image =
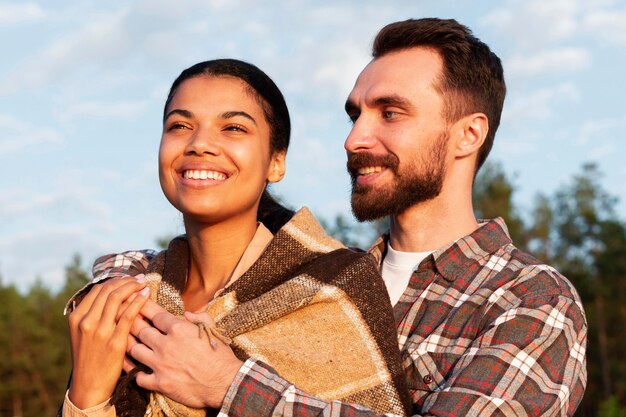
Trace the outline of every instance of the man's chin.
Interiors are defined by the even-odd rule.
[[[373,198],[367,198],[363,195],[353,194],[351,201],[351,206],[354,217],[360,222],[372,221],[380,219],[389,215],[390,214],[386,208],[381,206],[379,199]]]

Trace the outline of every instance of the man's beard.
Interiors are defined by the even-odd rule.
[[[440,194],[445,176],[445,157],[449,136],[447,131],[439,136],[426,156],[420,160],[407,163],[400,173],[399,166],[399,158],[394,154],[390,154],[378,156],[367,153],[356,153],[349,155],[347,165],[352,181],[352,191],[351,204],[353,213],[357,220],[366,221],[378,219],[389,215],[401,213],[413,205],[433,199]],[[356,181],[358,168],[365,166],[383,166],[391,171],[395,179],[388,187],[381,189],[368,184],[359,185]]]

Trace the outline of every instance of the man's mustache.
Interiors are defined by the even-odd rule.
[[[374,166],[382,166],[390,169],[395,173],[399,163],[399,159],[395,154],[390,153],[383,155],[376,155],[371,153],[360,152],[348,154],[347,169],[351,176],[355,178],[358,169],[363,167]]]

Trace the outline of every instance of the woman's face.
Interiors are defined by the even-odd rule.
[[[208,223],[215,223],[229,219],[250,216],[255,219],[259,201],[267,181],[273,182],[281,180],[284,173],[284,152],[270,154],[270,128],[261,107],[255,98],[247,91],[248,85],[239,79],[232,77],[216,77],[200,76],[185,80],[179,86],[166,111],[159,153],[159,174],[162,190],[172,205],[182,212],[186,220]]]

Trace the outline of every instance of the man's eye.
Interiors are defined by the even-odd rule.
[[[383,111],[382,113],[382,117],[387,120],[392,119],[396,117],[398,113],[391,111]]]
[[[354,114],[350,115],[350,113],[348,116],[349,120],[352,124],[356,123],[357,120],[359,116],[359,114]]]

